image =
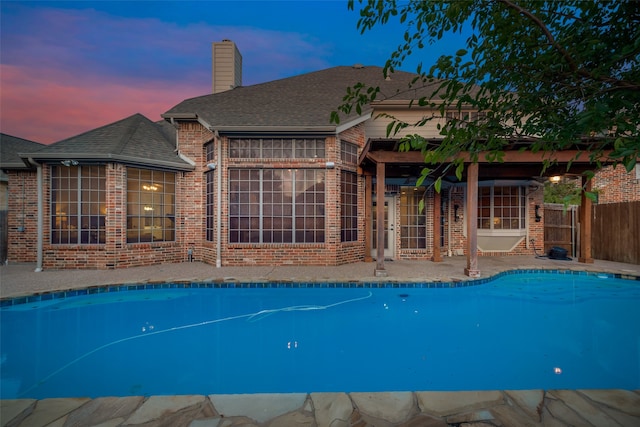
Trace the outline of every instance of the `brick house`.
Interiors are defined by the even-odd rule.
[[[161,115],[165,121],[154,123],[139,114],[39,149],[23,149],[18,153],[28,174],[23,183],[9,186],[12,192],[29,191],[31,222],[23,229],[17,229],[17,216],[10,217],[8,260],[38,262],[38,268],[85,268],[106,269],[195,260],[218,266],[280,265],[335,265],[376,259],[375,274],[385,276],[384,259],[441,260],[443,256],[466,255],[468,275],[479,276],[478,255],[532,254],[531,239],[543,242],[543,199],[539,155],[516,150],[520,142],[515,140],[503,163],[467,163],[462,180],[446,175],[440,194],[434,191],[428,179],[421,188],[414,185],[424,162],[419,152],[398,153],[398,138],[386,137],[387,120],[378,115],[389,112],[400,118],[416,118],[436,111],[408,105],[420,93],[403,91],[416,75],[399,71],[384,79],[381,67],[341,66],[251,86],[241,87],[241,56],[231,41],[214,44],[214,55],[224,64],[214,64],[214,93],[185,100]],[[331,123],[330,116],[341,102],[347,88],[359,82],[380,87],[385,94],[405,92],[390,100],[373,102],[360,111],[341,116],[340,124]],[[589,167],[586,156],[576,158],[575,151],[558,153],[559,164],[546,173],[564,171],[571,160],[571,173],[579,174]],[[437,121],[425,127],[404,130],[438,141]],[[590,245],[584,246],[580,260],[590,262]],[[19,211],[17,199],[10,197],[10,211]],[[229,48],[221,56],[216,48]]]

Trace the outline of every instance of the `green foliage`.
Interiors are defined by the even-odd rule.
[[[400,68],[407,58],[450,33],[472,30],[464,49],[439,57],[428,71],[419,66],[413,88],[436,83],[432,96],[413,101],[413,105],[430,106],[441,112],[468,109],[486,112],[482,118],[459,117],[439,127],[443,142],[435,146],[416,134],[402,140],[401,149],[421,150],[428,165],[447,162],[461,152],[467,152],[477,161],[479,153],[488,152],[493,160],[500,161],[510,140],[527,141],[522,149],[546,153],[542,171],[554,163],[554,152],[570,149],[588,152],[595,170],[601,167],[601,159],[613,160],[631,170],[640,156],[640,3],[636,0],[604,1],[568,0],[559,1],[523,0],[473,1],[415,0],[349,0],[349,8],[360,6],[358,27],[362,33],[395,19],[407,26],[400,43],[385,65],[385,74]],[[344,112],[357,111],[380,95],[379,88],[368,88],[360,84],[349,89],[339,110]],[[406,123],[393,117],[386,133],[393,135],[410,125],[423,125],[434,118],[425,118],[419,123]],[[456,161],[453,166],[460,175],[464,163]]]
[[[575,180],[564,180],[557,183],[553,183],[549,181],[545,182],[544,187],[544,203],[556,203],[568,205],[580,205],[581,201],[581,194],[582,190],[579,182]]]

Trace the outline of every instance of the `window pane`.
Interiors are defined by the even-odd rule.
[[[51,174],[51,244],[99,244],[105,242],[106,186],[105,166],[75,166],[71,167],[53,166]]]
[[[342,141],[341,146],[341,160],[345,163],[354,165],[357,164],[358,156],[358,149],[357,145],[348,142]]]
[[[287,243],[320,242],[324,240],[324,170],[265,169],[263,170],[233,169],[229,171],[229,192],[230,196],[229,217],[229,242],[242,243],[256,242],[265,243]],[[317,232],[321,226],[322,233]]]
[[[341,241],[345,242],[358,240],[358,212],[357,197],[358,193],[357,174],[343,170],[341,173]],[[321,203],[324,204],[324,199]]]
[[[400,218],[401,228],[401,247],[409,249],[422,249],[426,248],[426,221],[425,212],[420,212],[419,202],[426,197],[426,192],[424,188],[408,187],[401,187],[401,198],[400,202],[401,208]]]
[[[325,140],[321,138],[300,139],[290,138],[229,138],[229,158],[236,158],[324,158],[325,152]]]
[[[483,229],[508,230],[515,230],[525,228],[525,202],[524,191],[522,187],[506,187],[496,186],[494,187],[482,187],[479,189],[478,210],[478,228]]]
[[[127,243],[166,241],[175,240],[175,173],[156,171],[133,168],[127,168]]]

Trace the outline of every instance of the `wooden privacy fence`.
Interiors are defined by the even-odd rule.
[[[597,259],[636,264],[640,264],[640,201],[597,205],[593,206],[592,232],[592,257]]]
[[[577,232],[578,206],[573,205],[567,206],[560,204],[554,204],[546,203],[544,207],[544,253],[548,254],[550,249],[555,246],[565,248],[568,254],[573,257],[577,256]]]

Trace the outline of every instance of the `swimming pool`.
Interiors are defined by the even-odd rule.
[[[231,283],[148,285],[98,288],[3,301],[1,339],[1,399],[53,397],[345,391],[548,389],[609,388],[640,389],[640,282],[603,275],[538,273],[504,274],[494,280],[454,283],[235,284]]]

